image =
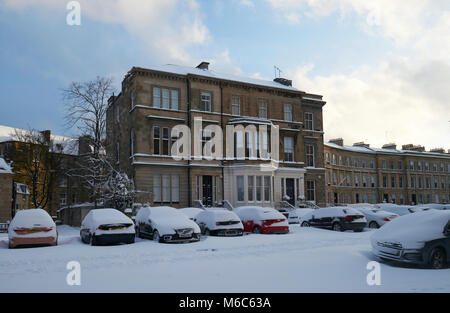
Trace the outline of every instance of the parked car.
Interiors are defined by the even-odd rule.
[[[450,211],[433,209],[399,217],[384,226],[375,232],[371,237],[371,242],[373,253],[381,259],[413,264],[426,265],[432,268],[440,269],[446,266],[450,260]]]
[[[289,225],[287,220],[285,216],[281,213],[275,209],[271,208],[255,206],[245,206],[241,207],[235,208],[235,212],[241,220],[244,227],[244,232],[251,232],[261,234],[285,234],[289,232]]]
[[[142,207],[136,215],[136,233],[138,238],[150,238],[158,242],[194,242],[200,240],[200,228],[194,221],[189,219],[185,214],[174,208],[170,207]]]
[[[45,210],[39,208],[37,209],[30,209],[17,211],[8,228],[9,244],[9,248],[12,248],[28,246],[57,246],[58,236],[56,225],[51,217]]]
[[[102,209],[95,209],[90,211],[85,217],[82,222],[80,233],[81,241],[92,245],[125,243],[130,244],[135,242],[135,229],[133,221],[123,213],[115,209],[109,208]]]
[[[178,209],[181,210],[179,211],[185,214],[189,219],[194,220],[197,214],[204,211],[204,209],[197,208],[193,207],[190,207],[186,208]]]
[[[309,213],[315,210],[314,209],[306,208],[297,208],[299,209],[294,209],[290,211],[289,210],[288,219],[289,224],[300,224],[300,219],[308,213]]]
[[[320,208],[308,213],[299,220],[302,227],[312,227],[327,228],[338,231],[352,230],[356,232],[361,232],[367,226],[367,221],[364,215],[357,210],[349,207],[329,207],[325,208]]]
[[[417,205],[417,207],[422,209],[423,210],[431,209],[444,210],[450,210],[450,204],[443,204],[431,203],[429,204],[425,204]]]
[[[382,203],[374,205],[376,208],[389,212],[397,214],[401,216],[413,213],[415,213],[420,210],[414,208],[414,206],[400,205],[388,203]]]
[[[194,220],[199,226],[201,230],[202,234],[209,236],[209,235],[218,236],[242,236],[244,228],[242,223],[239,217],[233,212],[226,209],[220,208],[209,208],[197,214]]]
[[[386,223],[391,221],[395,218],[400,217],[398,216],[400,215],[389,212],[378,209],[360,207],[358,210],[359,212],[363,213],[366,218],[368,227],[373,229],[377,229],[384,225]]]

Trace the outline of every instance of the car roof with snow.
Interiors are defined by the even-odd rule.
[[[33,209],[21,210],[17,211],[14,217],[11,222],[10,226],[15,227],[33,227],[36,225],[54,225],[54,222],[46,210],[38,208],[37,209]]]
[[[119,223],[129,223],[133,221],[123,213],[115,209],[109,208],[105,208],[103,209],[95,209],[90,211],[91,215],[93,221],[100,223],[106,224]]]

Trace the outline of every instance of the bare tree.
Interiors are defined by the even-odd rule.
[[[15,130],[14,136],[16,141],[18,141],[20,146],[16,156],[13,157],[15,161],[14,166],[17,169],[16,174],[19,181],[29,186],[31,201],[34,207],[39,208],[45,208],[51,202],[53,190],[58,178],[62,170],[62,158],[59,149],[63,150],[63,143],[59,143],[54,146],[49,134],[35,129],[31,129],[27,131],[23,130]]]
[[[80,83],[78,82],[72,82],[68,88],[62,91],[63,98],[66,104],[66,110],[65,119],[66,123],[69,128],[77,128],[80,136],[84,136],[90,138],[91,151],[80,157],[76,167],[68,171],[69,176],[79,177],[83,183],[90,191],[90,196],[96,208],[102,193],[102,189],[108,177],[110,169],[105,150],[106,142],[106,114],[108,106],[108,98],[114,91],[112,78],[97,77],[95,80]]]

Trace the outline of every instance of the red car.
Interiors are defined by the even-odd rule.
[[[238,215],[242,222],[244,227],[244,231],[253,233],[262,234],[284,234],[289,233],[289,225],[287,220],[285,216],[278,211],[272,208],[261,207],[257,206],[246,206],[244,207],[239,207],[235,209],[235,213]]]

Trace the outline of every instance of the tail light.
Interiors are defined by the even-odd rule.
[[[108,229],[110,228],[105,225],[102,225],[98,226],[98,229],[101,230],[110,230]]]
[[[383,221],[389,222],[391,220],[388,218],[384,218]]]
[[[270,225],[272,224],[286,221],[286,219],[270,219],[268,220],[264,220],[262,221],[264,225]]]
[[[342,219],[347,220],[353,220],[353,216],[346,216]]]
[[[24,228],[14,228],[14,232],[16,232],[18,234],[25,234],[28,229]]]
[[[43,227],[27,228],[21,227],[20,228],[16,228],[12,229],[18,234],[25,234],[43,232],[49,232],[54,228],[50,227]]]

